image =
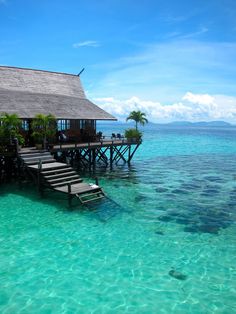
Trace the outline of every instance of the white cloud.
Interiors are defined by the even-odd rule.
[[[182,99],[191,102],[189,103],[194,103],[206,105],[211,104],[214,102],[214,97],[210,95],[206,94],[194,94],[190,92],[187,92],[183,97]]]
[[[121,100],[110,97],[108,98],[95,98],[94,101],[101,107],[115,116],[120,120],[124,120],[132,110],[140,110],[146,113],[147,117],[150,121],[157,122],[184,121],[202,121],[223,120],[236,123],[236,97],[232,97],[223,95],[194,94],[190,92],[187,92],[180,101],[172,104],[166,105],[159,102],[144,100],[134,96],[125,100]]]
[[[86,41],[75,43],[73,45],[74,48],[87,47],[98,47],[100,46],[99,42],[90,40]]]

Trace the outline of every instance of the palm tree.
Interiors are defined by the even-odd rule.
[[[132,111],[127,118],[126,121],[130,120],[134,120],[135,122],[135,127],[137,131],[137,129],[138,123],[142,125],[145,125],[143,124],[148,123],[148,121],[146,117],[146,114],[140,111]]]
[[[34,137],[40,141],[43,141],[44,149],[46,145],[47,138],[50,137],[54,136],[56,133],[56,118],[51,114],[46,115],[42,114],[36,114],[32,122],[33,136]]]

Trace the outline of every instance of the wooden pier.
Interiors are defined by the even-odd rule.
[[[67,143],[55,145],[48,150],[38,150],[34,147],[21,149],[18,153],[20,168],[30,176],[38,187],[39,192],[42,194],[45,189],[50,189],[62,193],[67,194],[69,203],[70,206],[73,197],[77,197],[82,204],[97,200],[103,198],[105,195],[102,189],[98,184],[90,184],[83,182],[77,171],[72,167],[75,162],[80,163],[83,167],[96,169],[96,163],[102,163],[103,165],[112,167],[114,163],[116,164],[120,161],[130,163],[137,149],[141,143],[141,141],[128,141],[124,139],[120,140],[111,140],[87,143],[77,143],[71,144]],[[66,162],[68,157],[70,165]],[[65,160],[61,161],[58,161],[59,158]]]
[[[105,195],[101,187],[96,184],[90,184],[84,183],[76,171],[70,166],[64,163],[57,162],[48,151],[40,151],[33,148],[29,148],[25,149],[22,149],[18,155],[24,169],[31,177],[37,185],[41,194],[46,188],[59,192],[67,194],[68,196],[69,205],[71,205],[72,200],[73,196],[77,197],[82,204],[92,201],[97,200],[104,197]]]
[[[84,168],[95,169],[97,163],[101,164],[107,167],[108,165],[111,169],[114,164],[118,164],[121,160],[124,163],[130,163],[136,151],[141,144],[141,140],[133,139],[134,140],[120,139],[114,140],[103,140],[94,142],[82,143],[76,143],[70,144],[66,143],[54,145],[50,150],[54,155],[57,160],[59,158],[59,154],[70,159],[71,165],[75,162],[79,163]]]

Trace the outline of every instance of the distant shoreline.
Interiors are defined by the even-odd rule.
[[[223,121],[211,121],[207,122],[203,121],[198,122],[180,121],[174,121],[176,122],[164,123],[159,123],[149,122],[145,127],[149,126],[154,125],[158,127],[166,127],[177,128],[188,127],[192,128],[200,127],[222,128],[235,128],[236,126],[236,125]],[[125,125],[128,127],[134,124],[130,123],[132,122],[126,123],[128,122],[118,121],[116,122],[115,123],[117,125]],[[98,123],[104,125],[110,125],[110,124],[114,125],[114,124],[114,122],[107,121],[107,122],[102,121]]]

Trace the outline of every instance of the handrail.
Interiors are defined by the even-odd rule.
[[[102,146],[108,144],[116,145],[123,144],[138,144],[142,142],[142,140],[141,139],[133,138],[128,138],[124,137],[124,136],[120,138],[116,138],[109,136],[102,136],[100,139],[92,140],[84,142],[72,142],[68,141],[56,143],[52,144],[56,146],[58,145],[61,151],[64,147],[65,150],[68,145],[71,148],[77,149],[84,145],[90,148],[96,144]]]

